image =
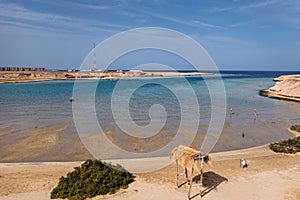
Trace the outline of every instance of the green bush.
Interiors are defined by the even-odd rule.
[[[300,132],[300,125],[293,125],[293,127],[292,125],[290,129],[295,131]]]
[[[274,151],[274,152],[278,152],[287,153],[293,154],[297,152],[300,152],[300,137],[294,137],[296,138],[286,140],[279,142],[273,143],[269,145],[270,149]]]
[[[103,163],[98,160],[87,160],[79,167],[75,167],[73,172],[68,173],[66,177],[61,177],[58,184],[51,192],[51,199],[60,198],[67,198],[73,200],[91,198],[97,195],[111,194],[115,193],[118,189],[123,188],[127,188],[130,183],[134,181],[134,176],[119,165],[115,166],[109,164]]]

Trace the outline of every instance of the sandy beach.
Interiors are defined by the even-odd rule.
[[[217,199],[279,199],[296,200],[300,198],[300,154],[291,155],[275,153],[269,150],[268,145],[239,150],[216,153],[211,154],[213,165],[205,167],[204,180],[204,185],[207,189],[203,198],[208,200]],[[81,162],[35,162],[31,163],[0,163],[0,199],[49,199],[50,192],[55,186],[61,176],[65,176],[68,172],[72,171],[73,167],[80,165]],[[175,165],[174,163],[164,168],[154,172],[135,174],[136,178],[134,183],[130,184],[128,189],[119,191],[113,195],[98,196],[93,199],[100,199],[98,200],[111,199],[117,200],[122,199],[186,199],[187,184],[175,190]],[[247,168],[240,168],[239,163],[241,158],[245,158],[249,165]],[[144,162],[139,162],[138,168],[143,167],[142,165],[148,165],[145,159]],[[192,195],[197,194],[198,188],[194,187],[192,191]],[[125,160],[121,163],[126,167],[126,163],[131,164]],[[201,199],[198,195],[193,199]],[[300,133],[293,132],[295,135]]]

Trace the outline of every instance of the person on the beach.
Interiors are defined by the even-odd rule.
[[[257,115],[256,109],[254,107],[253,111],[254,117],[254,121],[256,121]]]
[[[230,117],[232,117],[233,111],[232,107],[230,107]]]

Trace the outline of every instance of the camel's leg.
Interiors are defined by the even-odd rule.
[[[179,186],[178,183],[179,185],[178,179],[179,175],[178,170],[178,160],[176,160],[176,188],[180,187]]]
[[[200,178],[200,184],[199,182],[200,186],[200,189],[199,194],[201,198],[202,196],[202,194],[203,190],[202,192],[203,178],[203,158],[201,162]]]
[[[190,196],[192,184],[193,178],[194,168],[192,168],[190,176],[190,182],[189,180],[190,185],[189,183],[188,196],[188,200],[190,200]]]
[[[199,182],[200,186],[200,189],[199,194],[201,198],[202,196],[202,194],[203,190],[202,192],[203,178],[203,171],[201,168],[200,177],[200,184]]]
[[[186,179],[186,180],[188,184],[190,184],[189,181],[188,176],[188,172],[186,168],[184,168],[185,172],[184,171]]]

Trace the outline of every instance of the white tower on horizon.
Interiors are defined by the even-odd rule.
[[[93,43],[93,64],[91,70],[92,71],[96,70],[97,69],[96,66],[96,54],[95,47],[95,43]]]

